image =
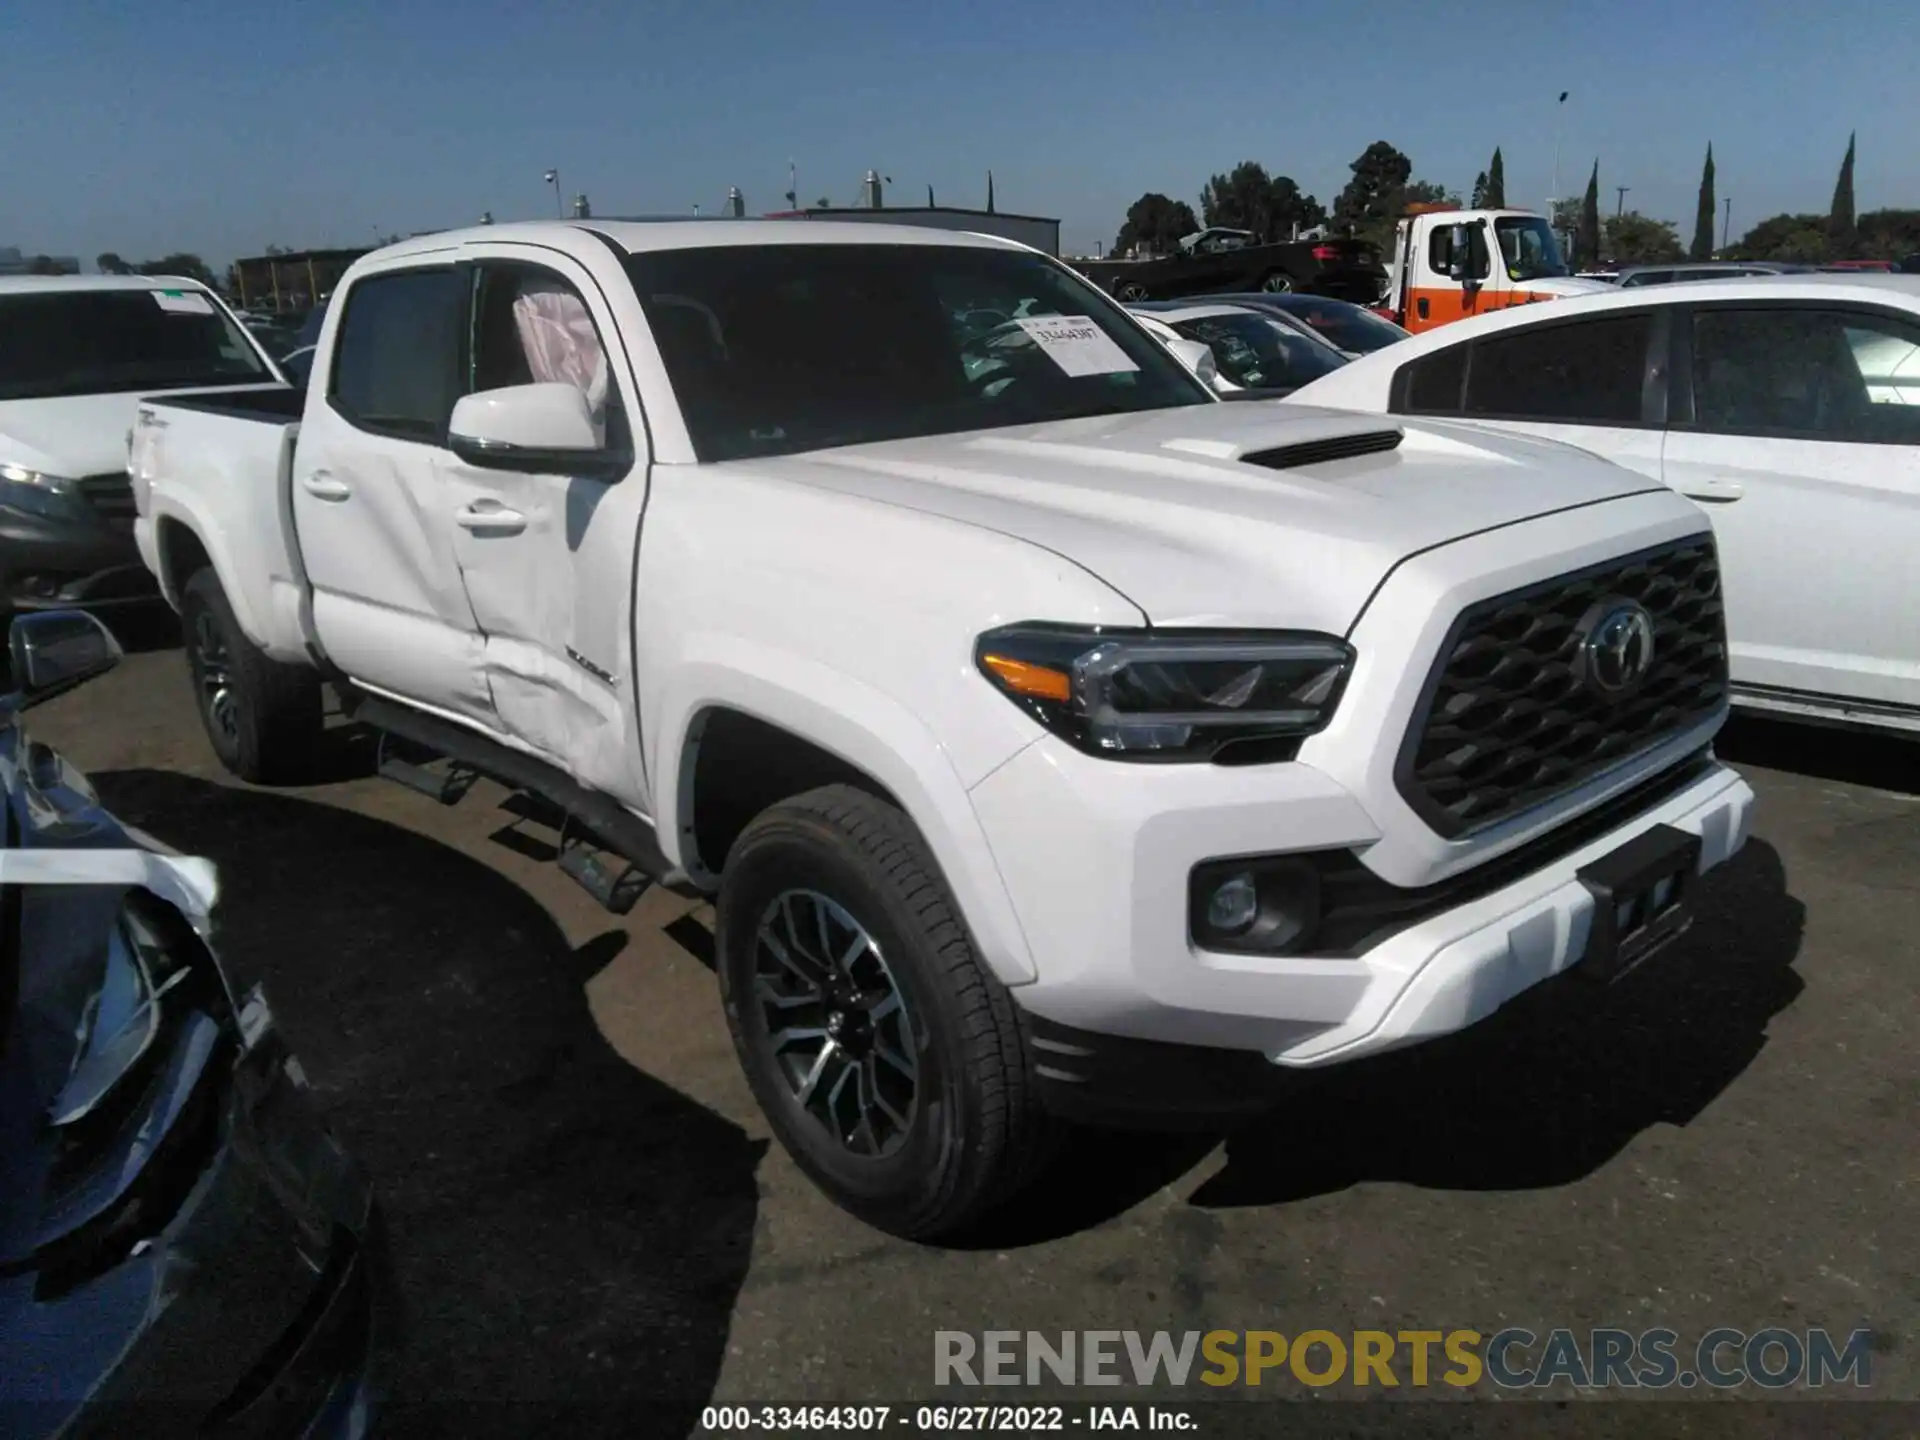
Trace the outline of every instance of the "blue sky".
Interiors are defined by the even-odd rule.
[[[7,139],[0,146],[0,243],[86,259],[108,248],[136,260],[183,248],[217,263],[267,246],[360,245],[383,233],[553,213],[547,167],[603,214],[711,211],[739,184],[752,214],[780,207],[791,157],[804,199],[851,203],[867,166],[894,178],[891,199],[979,205],[991,167],[999,208],[1061,217],[1068,250],[1110,243],[1128,204],[1146,189],[1194,200],[1206,176],[1252,157],[1330,202],[1365,144],[1384,138],[1411,155],[1417,175],[1465,190],[1497,144],[1504,149],[1510,203],[1541,204],[1551,188],[1557,92],[1566,88],[1561,186],[1576,189],[1597,155],[1606,206],[1628,184],[1627,206],[1691,227],[1700,160],[1711,138],[1735,231],[1782,209],[1825,210],[1849,129],[1859,129],[1858,206],[1920,206],[1920,6],[1906,0],[1776,3],[1772,0],[1628,0],[1583,4],[1300,4],[1141,0],[1059,3],[773,0],[512,4],[491,0],[328,0],[307,4],[182,0],[167,6],[3,0]]]

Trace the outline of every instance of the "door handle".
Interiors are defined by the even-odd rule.
[[[493,503],[468,506],[456,513],[455,520],[460,527],[472,533],[486,535],[510,535],[520,533],[526,529],[527,519],[522,513]]]
[[[338,502],[348,499],[352,492],[350,486],[334,477],[327,470],[316,470],[303,477],[301,482],[304,489],[310,494],[323,501]]]
[[[1730,503],[1738,500],[1744,496],[1744,482],[1731,479],[1708,478],[1684,481],[1680,487],[1681,493],[1701,503]]]

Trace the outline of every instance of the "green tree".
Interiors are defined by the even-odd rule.
[[[1504,208],[1507,204],[1504,185],[1504,167],[1502,154],[1500,148],[1496,146],[1487,173],[1487,188],[1485,198],[1485,208]]]
[[[1123,256],[1136,247],[1154,253],[1164,253],[1172,250],[1180,238],[1202,228],[1192,209],[1185,201],[1178,201],[1158,192],[1143,194],[1130,208],[1114,243],[1113,254]]]
[[[1738,242],[1726,248],[1726,258],[1772,260],[1802,263],[1819,263],[1829,258],[1828,216],[1813,214],[1788,214],[1784,213],[1759,221]]]
[[[1830,206],[1828,223],[1831,252],[1835,258],[1850,258],[1857,239],[1854,187],[1855,157],[1855,136],[1850,132],[1849,143],[1838,177]]]
[[[30,259],[29,266],[29,273],[36,276],[51,276],[63,273],[61,268],[52,257],[42,254],[37,254]]]
[[[1289,239],[1296,228],[1309,228],[1324,222],[1325,210],[1313,196],[1303,193],[1291,177],[1270,175],[1257,161],[1242,161],[1229,174],[1212,176],[1200,192],[1201,218],[1205,225],[1251,230],[1260,240],[1268,242]]]
[[[1596,158],[1582,204],[1575,236],[1573,265],[1577,268],[1597,263],[1600,252],[1600,239],[1598,169]]]
[[[1486,207],[1489,178],[1487,172],[1483,171],[1477,174],[1472,188],[1470,203],[1471,208],[1478,209]]]
[[[103,252],[96,257],[96,268],[102,275],[123,275],[131,272],[131,267],[115,252]]]
[[[163,256],[160,260],[147,262],[137,267],[140,274],[152,276],[180,276],[197,280],[210,286],[215,284],[215,275],[198,255],[186,252],[177,252]]]
[[[1352,234],[1383,248],[1404,205],[1403,193],[1412,175],[1411,159],[1384,140],[1373,142],[1350,166],[1352,177],[1335,201],[1332,219]]]
[[[1707,149],[1698,195],[1694,232],[1688,258],[1698,261],[1711,260],[1715,250],[1714,238],[1716,202],[1715,193],[1715,166],[1710,143]]]
[[[1437,183],[1424,181],[1411,181],[1399,191],[1399,204],[1396,208],[1396,214],[1402,212],[1406,206],[1416,204],[1442,204],[1460,207],[1463,203],[1459,194],[1449,190]]]
[[[1858,216],[1858,257],[1898,260],[1920,252],[1920,210],[1883,209]]]
[[[1684,253],[1674,223],[1648,217],[1636,212],[1625,212],[1605,219],[1603,226],[1604,253],[1613,263],[1623,265],[1672,262],[1682,259]]]

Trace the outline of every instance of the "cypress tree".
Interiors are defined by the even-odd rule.
[[[1593,265],[1599,262],[1600,240],[1598,171],[1596,158],[1582,205],[1575,240],[1575,265]]]
[[[1688,258],[1698,261],[1711,260],[1715,249],[1714,241],[1716,201],[1715,194],[1715,167],[1711,147],[1709,143],[1699,189],[1695,228]]]
[[[1504,168],[1501,150],[1496,146],[1487,173],[1487,182],[1485,203],[1487,208],[1504,208],[1507,204],[1504,189]]]
[[[1855,242],[1855,202],[1854,195],[1855,135],[1850,132],[1849,143],[1838,177],[1830,208],[1829,231],[1833,258],[1850,258]]]

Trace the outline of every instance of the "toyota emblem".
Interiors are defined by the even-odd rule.
[[[1644,607],[1630,600],[1614,599],[1597,604],[1580,627],[1582,637],[1579,654],[1580,679],[1592,690],[1607,700],[1619,699],[1637,689],[1650,672],[1655,656],[1655,628],[1653,618]]]

